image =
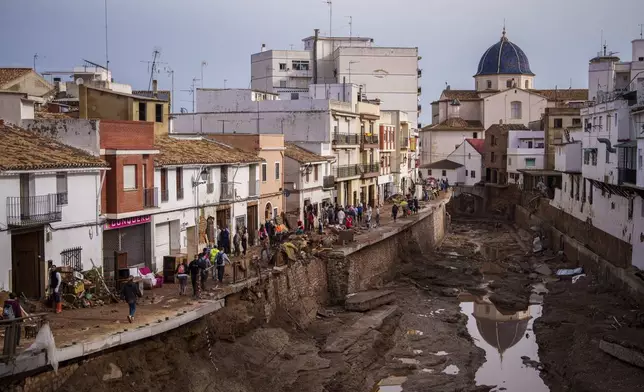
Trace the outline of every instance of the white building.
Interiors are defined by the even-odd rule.
[[[78,271],[92,269],[92,261],[100,267],[102,254],[102,226],[99,218],[102,180],[108,165],[99,158],[23,129],[5,124],[0,119],[0,191],[2,195],[0,206],[0,257],[0,288],[19,294],[23,293],[29,298],[41,298],[45,296],[49,261],[56,265],[67,265]]]
[[[465,139],[448,157],[447,159],[456,163],[462,164],[464,167],[463,178],[457,178],[458,182],[466,186],[473,186],[482,181],[483,171],[483,162],[484,140],[480,139]]]
[[[34,119],[35,111],[35,101],[29,98],[27,93],[7,91],[0,91],[0,119],[4,119],[5,123],[9,123],[17,126],[21,126],[23,120]]]
[[[562,189],[555,189],[555,197],[550,204],[633,246],[631,264],[644,270],[644,260],[641,255],[644,232],[644,213],[642,164],[643,158],[640,141],[643,121],[641,114],[644,103],[644,40],[633,40],[633,61],[622,62],[611,53],[601,52],[589,62],[589,90],[594,102],[581,110],[583,131],[570,133],[565,144],[557,148],[556,169],[563,173]]]
[[[287,143],[285,153],[284,187],[289,193],[286,199],[286,209],[287,213],[296,215],[298,219],[304,221],[304,213],[310,204],[315,212],[319,212],[324,203],[332,204],[333,198],[332,191],[335,187],[334,178],[330,174],[331,165],[329,159],[309,151],[292,143]]]
[[[379,99],[382,103],[382,110],[398,110],[406,112],[412,125],[416,128],[421,107],[419,103],[420,89],[418,79],[423,73],[419,68],[418,47],[375,47],[373,38],[359,37],[320,37],[316,30],[316,35],[303,39],[305,50],[266,50],[262,45],[262,51],[251,56],[251,85],[252,89],[275,93],[280,93],[283,99],[288,98],[293,94],[293,99],[301,98],[300,94],[307,95],[309,84],[332,84],[351,83],[359,85],[364,93],[368,94],[371,99]]]
[[[484,131],[494,124],[522,124],[527,126],[529,122],[541,119],[546,107],[553,107],[560,103],[583,102],[587,100],[588,90],[579,89],[547,90],[535,90],[535,74],[531,71],[528,58],[522,49],[507,39],[504,30],[501,39],[483,53],[474,77],[474,90],[458,90],[447,87],[436,101],[432,102],[432,125],[424,127],[421,131],[421,141],[423,148],[422,164],[444,159],[453,151],[452,146],[459,144],[463,138],[485,138]]]
[[[465,166],[461,163],[450,160],[447,159],[421,165],[420,170],[427,173],[427,177],[439,180],[447,180],[450,185],[461,185],[465,184],[466,177],[465,174]]]
[[[507,163],[508,183],[513,184],[523,184],[521,170],[537,170],[544,169],[545,159],[545,146],[544,131],[534,131],[512,130],[507,133],[508,140],[507,153]]]

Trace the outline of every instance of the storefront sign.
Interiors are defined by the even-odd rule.
[[[151,221],[151,215],[140,216],[136,217],[128,218],[113,220],[108,220],[105,226],[106,230],[123,228],[138,225],[147,223]]]

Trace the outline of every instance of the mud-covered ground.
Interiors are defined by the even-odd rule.
[[[557,282],[551,271],[557,268],[570,266],[562,257],[548,251],[533,256],[530,247],[533,235],[501,221],[460,221],[452,222],[451,233],[433,254],[416,254],[414,243],[392,275],[394,280],[381,289],[394,290],[395,302],[367,313],[349,312],[340,307],[322,309],[307,326],[284,310],[268,324],[264,323],[264,303],[262,293],[248,291],[228,300],[226,307],[209,318],[138,345],[93,359],[81,365],[60,390],[72,392],[120,390],[147,391],[249,392],[262,391],[306,392],[405,391],[511,391],[530,392],[551,391],[644,391],[644,371],[613,358],[598,349],[598,341],[608,334],[619,336],[642,326],[639,310],[620,295],[595,284],[591,274],[577,281]],[[344,341],[342,350],[328,350],[332,342]],[[374,323],[375,314],[384,310],[386,315]],[[546,285],[551,293],[542,295]]]

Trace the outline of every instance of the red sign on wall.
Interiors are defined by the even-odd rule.
[[[151,221],[151,215],[145,215],[136,217],[128,218],[113,220],[108,220],[104,227],[106,230],[123,228],[147,223]]]

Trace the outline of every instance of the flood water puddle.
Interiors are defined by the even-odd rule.
[[[545,392],[550,391],[540,377],[538,370],[533,367],[525,365],[522,357],[528,357],[534,361],[539,361],[537,340],[532,330],[534,320],[541,316],[542,308],[541,304],[533,304],[526,310],[510,314],[502,313],[486,298],[468,298],[468,302],[461,302],[460,307],[462,313],[468,317],[467,328],[476,345],[484,350],[486,354],[485,363],[477,370],[475,378],[477,385],[494,385],[498,386],[492,391],[521,392]]]

